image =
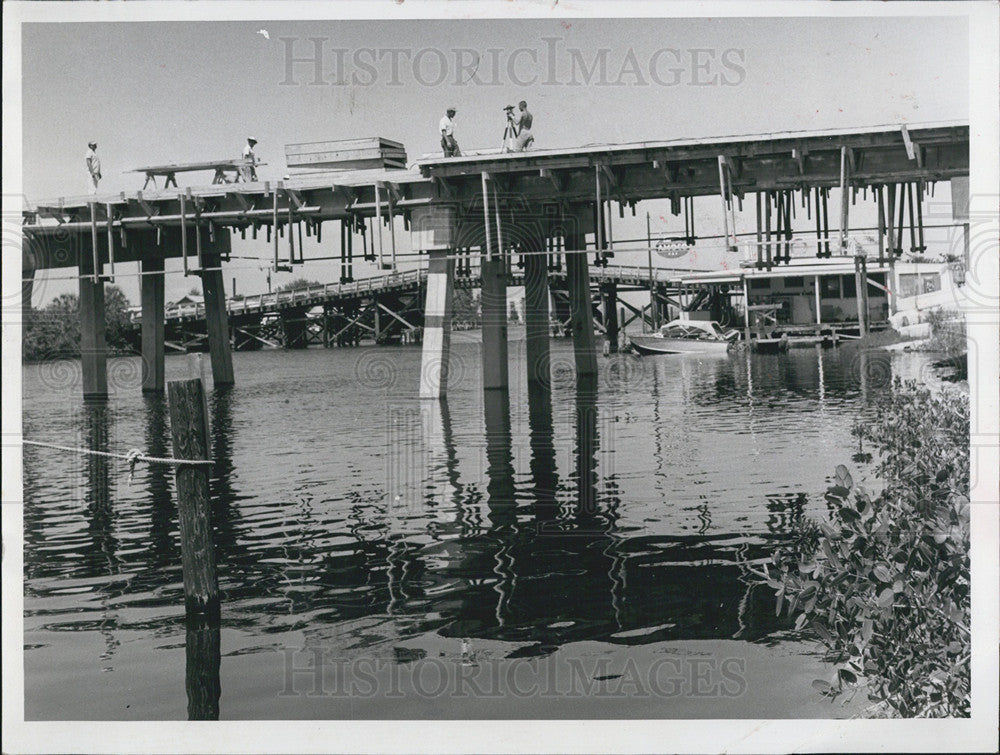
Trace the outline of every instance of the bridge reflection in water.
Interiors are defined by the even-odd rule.
[[[486,521],[471,533],[465,504],[477,505],[477,495],[460,481],[447,401],[424,403],[421,409],[428,439],[433,476],[435,498],[451,501],[459,508],[450,525],[435,528],[443,544],[423,550],[413,558],[431,558],[435,563],[433,570],[412,565],[406,571],[423,574],[423,595],[450,592],[463,583],[451,621],[439,629],[444,636],[469,636],[533,644],[518,651],[519,655],[548,654],[571,640],[598,639],[626,644],[678,638],[729,638],[736,635],[757,637],[777,627],[772,611],[752,611],[767,595],[748,595],[730,550],[714,545],[721,537],[696,535],[654,539],[636,538],[619,528],[620,494],[613,474],[603,478],[599,473],[600,436],[596,378],[578,378],[576,383],[572,474],[562,481],[557,470],[551,397],[547,386],[529,385],[530,480],[527,485],[518,485],[513,460],[509,399],[506,391],[484,391],[486,439]],[[742,627],[741,618],[757,620],[757,626]]]
[[[860,382],[857,363],[845,352],[627,362],[634,373],[615,381],[582,379],[555,368],[552,385],[519,382],[510,390],[482,390],[462,382],[447,400],[350,398],[330,404],[329,381],[348,387],[355,365],[344,350],[299,355],[271,352],[238,355],[250,380],[211,395],[213,521],[223,600],[221,669],[234,662],[271,696],[274,681],[255,677],[253,658],[289,644],[319,644],[345,654],[388,654],[402,639],[419,645],[423,636],[504,641],[520,656],[546,655],[565,643],[586,640],[635,645],[663,640],[761,637],[776,628],[770,596],[748,592],[735,565],[737,551],[760,557],[802,517],[823,512],[821,493],[830,457],[851,458],[850,422],[876,401],[884,381],[869,373]],[[237,715],[242,701],[219,684],[219,627],[185,625],[172,471],[140,466],[130,487],[118,465],[38,449],[25,453],[25,658],[29,715],[46,718],[88,709],[82,689],[47,683],[70,658],[86,687],[96,685],[115,700],[115,670],[136,668],[129,678],[180,691],[186,687],[171,649],[186,646],[190,716]],[[43,389],[27,368],[25,433],[55,443],[74,432],[82,445],[119,450],[138,439],[154,455],[169,450],[163,398],[131,396],[60,417],[65,395]],[[175,717],[179,706],[168,698],[141,707],[151,717]],[[572,361],[571,345],[555,343],[554,365]],[[401,371],[420,359],[416,350],[398,350]],[[296,380],[298,402],[285,404],[281,388]],[[325,360],[324,378],[315,377],[319,357]],[[477,344],[456,344],[474,358]]]

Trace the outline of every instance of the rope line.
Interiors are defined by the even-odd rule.
[[[133,469],[136,462],[141,462],[152,464],[163,464],[179,466],[186,465],[213,465],[213,460],[180,459],[172,457],[155,457],[144,454],[140,449],[133,448],[124,454],[112,452],[100,451],[84,448],[72,447],[24,439],[22,444],[54,449],[74,453],[120,459],[128,462]]]

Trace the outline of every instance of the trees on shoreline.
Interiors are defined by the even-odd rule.
[[[78,357],[80,353],[80,328],[79,299],[76,294],[62,294],[40,309],[32,308],[23,325],[22,358],[25,363],[43,361],[57,358]],[[105,307],[106,341],[110,352],[132,352],[132,347],[126,335],[130,329],[130,302],[119,287],[112,285],[105,285]]]

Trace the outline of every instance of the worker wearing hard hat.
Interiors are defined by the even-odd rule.
[[[441,144],[444,157],[456,157],[461,156],[459,146],[454,136],[454,117],[457,111],[454,107],[449,107],[446,111],[446,115],[441,118],[439,125],[441,136]]]
[[[243,163],[240,167],[240,176],[244,182],[257,181],[255,167],[258,162],[254,150],[257,140],[253,136],[248,137],[242,155]]]
[[[99,182],[102,177],[101,170],[101,163],[96,151],[97,145],[97,141],[92,141],[88,143],[88,149],[85,158],[88,174],[88,193],[91,195],[96,195]]]

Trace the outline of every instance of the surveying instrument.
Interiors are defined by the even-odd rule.
[[[514,105],[509,105],[504,108],[506,119],[506,124],[500,150],[501,153],[507,153],[513,151],[511,145],[512,141],[518,136],[518,131],[513,119]]]

